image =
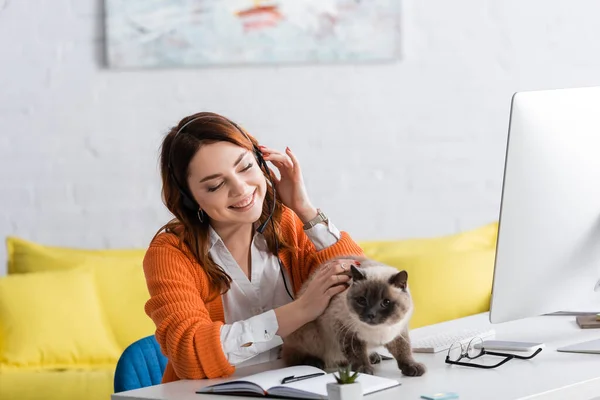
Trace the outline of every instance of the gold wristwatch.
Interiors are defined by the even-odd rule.
[[[308,221],[303,225],[303,229],[306,230],[310,229],[319,223],[328,223],[328,219],[326,215],[319,209],[317,207],[317,216],[314,218]]]

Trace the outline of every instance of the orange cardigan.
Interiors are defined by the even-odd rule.
[[[162,381],[164,383],[182,379],[196,379],[226,377],[231,375],[236,369],[227,360],[220,342],[220,330],[224,322],[224,312],[221,296],[217,296],[214,300],[207,302],[210,291],[208,279],[202,267],[194,260],[187,248],[185,253],[180,250],[177,237],[170,233],[161,233],[151,243],[144,259],[143,265],[150,297],[145,306],[145,310],[156,326],[155,336],[168,360]],[[294,292],[297,292],[315,267],[327,260],[340,255],[363,255],[363,251],[350,237],[347,233],[342,231],[340,241],[329,247],[317,252],[313,244],[304,232],[302,222],[290,209],[284,208],[281,225],[282,235],[298,250],[295,258],[290,251],[280,251],[280,257],[291,278]]]

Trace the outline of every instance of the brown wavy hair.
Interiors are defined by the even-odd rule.
[[[202,145],[223,141],[229,142],[253,152],[253,146],[258,146],[258,141],[245,131],[246,136],[239,130],[243,129],[225,117],[211,112],[201,112],[184,118],[168,132],[161,145],[160,162],[163,202],[175,218],[160,228],[155,237],[163,231],[177,235],[181,250],[185,245],[207,274],[211,286],[212,298],[229,290],[232,278],[218,265],[213,261],[209,254],[209,218],[205,217],[201,223],[195,211],[183,206],[183,198],[172,175],[189,197],[193,199],[187,182],[190,161]],[[292,249],[281,234],[280,226],[283,209],[281,201],[277,198],[272,219],[266,226],[264,234],[270,252],[276,254],[277,250]],[[260,221],[265,221],[271,211],[274,198],[273,188],[266,170],[261,168],[267,182],[267,191],[263,205]],[[181,132],[177,132],[187,124]]]

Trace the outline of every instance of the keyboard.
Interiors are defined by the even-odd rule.
[[[440,333],[431,335],[413,340],[411,340],[411,344],[413,352],[420,353],[435,353],[448,350],[452,344],[458,342],[468,344],[471,339],[475,337],[479,337],[483,340],[491,338],[495,335],[495,331],[490,328],[476,328],[472,329],[465,329]]]

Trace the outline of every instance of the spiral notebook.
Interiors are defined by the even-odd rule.
[[[216,394],[261,397],[282,397],[298,399],[327,399],[327,383],[336,381],[333,374],[311,366],[295,366],[262,372],[241,378],[205,387],[195,392],[201,394]],[[363,395],[366,395],[401,385],[397,380],[365,374],[359,374],[356,381],[361,383]],[[321,372],[322,375],[289,383],[281,384],[284,378],[293,376],[300,377]]]

